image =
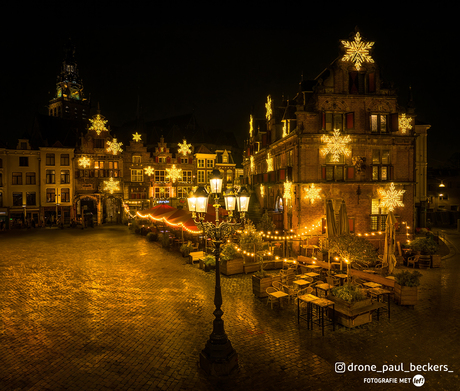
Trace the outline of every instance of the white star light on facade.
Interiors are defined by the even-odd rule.
[[[290,200],[292,196],[292,182],[288,181],[287,180],[284,184],[284,191],[283,198],[287,199],[285,200]]]
[[[334,129],[332,136],[323,135],[321,139],[322,142],[327,144],[325,148],[322,149],[322,154],[324,155],[331,154],[331,162],[339,162],[341,155],[349,156],[351,154],[351,150],[347,145],[351,140],[349,135],[345,136],[341,136],[339,129]]]
[[[273,115],[272,106],[272,100],[270,95],[268,95],[267,98],[267,103],[265,104],[266,112],[266,117],[269,122],[271,120]]]
[[[113,138],[113,141],[107,141],[108,146],[106,150],[107,152],[111,152],[114,154],[112,155],[117,155],[118,152],[122,152],[123,151],[121,147],[123,144],[122,142],[118,143],[116,138]]]
[[[319,194],[322,189],[321,188],[317,188],[316,189],[315,184],[311,184],[311,186],[303,189],[306,192],[305,199],[309,199],[312,204],[316,201],[314,200],[320,200],[321,198],[321,196]]]
[[[171,169],[166,168],[166,172],[167,172],[166,176],[170,178],[173,183],[182,176],[182,169],[179,168],[179,169],[173,164]]]
[[[260,184],[260,194],[262,198],[264,197],[265,193],[265,188],[263,184]]]
[[[373,63],[374,61],[369,54],[369,50],[371,49],[375,42],[365,42],[361,40],[361,37],[358,31],[355,35],[354,41],[347,41],[343,40],[341,41],[343,45],[346,50],[346,54],[343,56],[342,61],[349,61],[354,63],[357,71],[359,71],[363,62]]]
[[[145,174],[150,176],[154,174],[154,168],[150,166],[146,167],[148,168],[144,168],[145,172]]]
[[[97,114],[93,117],[94,119],[89,118],[89,120],[92,124],[89,130],[95,130],[98,136],[103,131],[107,131],[107,129],[104,125],[109,121],[105,120],[105,117],[99,114]]]
[[[191,144],[187,144],[186,140],[184,139],[182,144],[180,143],[178,143],[179,149],[178,148],[178,153],[182,154],[182,155],[186,156],[186,155],[191,153],[191,149],[192,145]]]
[[[137,131],[134,135],[133,133],[133,140],[137,142],[141,141],[141,136]]]
[[[118,182],[113,180],[112,176],[109,181],[104,181],[104,191],[107,191],[111,193],[109,194],[113,194],[115,192],[113,191],[118,191],[120,190]]]
[[[283,124],[282,136],[283,138],[287,136],[287,124],[285,121]]]
[[[399,128],[401,131],[401,133],[406,134],[407,131],[411,129],[412,129],[411,120],[411,118],[410,117],[406,117],[406,113],[405,115],[404,113],[400,115],[398,120],[399,124]]]
[[[90,166],[90,159],[88,157],[82,156],[78,161],[79,165],[84,168],[86,168]]]
[[[399,190],[399,191],[395,189],[394,183],[391,183],[389,190],[385,190],[381,189],[379,191],[380,195],[384,198],[381,201],[380,206],[384,208],[388,208],[389,211],[393,211],[397,207],[403,207],[404,205],[401,199],[405,191],[406,190]]]
[[[253,173],[255,172],[255,169],[254,156],[251,156],[250,159],[250,172]]]
[[[273,171],[274,167],[273,169],[273,158],[271,157],[269,151],[267,154],[267,160],[266,158],[267,166],[267,172],[269,172]]]

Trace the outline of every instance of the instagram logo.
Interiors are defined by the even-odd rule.
[[[346,364],[343,362],[336,362],[335,365],[335,372],[338,373],[345,373],[346,369]]]

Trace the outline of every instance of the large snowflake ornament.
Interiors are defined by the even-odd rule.
[[[271,157],[269,151],[267,154],[267,160],[266,158],[267,166],[267,172],[270,172],[274,170],[273,159],[273,157]]]
[[[379,192],[383,199],[381,201],[380,206],[384,208],[388,208],[389,211],[393,211],[397,207],[403,207],[404,205],[401,199],[405,191],[406,190],[396,190],[393,182],[392,184],[391,182],[389,190],[380,189]]]
[[[285,200],[290,200],[292,197],[292,182],[288,181],[287,180],[284,184],[284,191],[283,198],[287,199]]]
[[[113,138],[113,141],[107,141],[107,144],[108,146],[106,150],[107,152],[111,152],[114,154],[112,155],[117,155],[118,152],[122,152],[124,150],[120,147],[124,144],[122,142],[118,143],[116,138]]]
[[[173,183],[182,176],[182,169],[178,168],[173,164],[171,169],[166,168],[166,172],[167,172],[166,176],[170,178]]]
[[[359,71],[363,62],[373,63],[374,61],[369,54],[369,50],[371,49],[375,42],[366,42],[362,41],[359,31],[354,36],[354,41],[347,41],[343,40],[341,41],[343,45],[346,50],[346,54],[343,56],[342,61],[349,61],[354,63],[357,71]]]
[[[320,200],[321,198],[321,196],[319,194],[322,189],[321,188],[317,188],[316,189],[315,184],[311,184],[311,186],[303,189],[306,192],[305,197],[305,199],[309,199],[312,204],[316,201],[314,200]]]
[[[137,142],[141,141],[141,136],[137,131],[134,135],[133,133],[133,140]]]
[[[145,172],[145,174],[150,176],[154,174],[154,168],[150,166],[146,167],[148,168],[144,168]]]
[[[178,153],[182,154],[182,155],[186,156],[186,155],[191,153],[191,149],[192,145],[191,144],[187,144],[186,140],[184,139],[182,144],[180,143],[178,143],[179,149],[178,148]]]
[[[273,115],[272,104],[272,100],[270,95],[268,95],[267,98],[267,103],[265,104],[266,112],[266,117],[269,122],[271,120]]]
[[[347,145],[351,140],[349,135],[345,136],[341,136],[339,129],[334,129],[332,136],[323,135],[321,139],[322,142],[328,144],[321,151],[323,155],[331,154],[331,162],[339,162],[341,155],[349,156],[351,154],[351,150]]]
[[[406,117],[406,114],[402,113],[398,120],[399,125],[399,129],[400,129],[402,134],[406,134],[407,131],[411,129],[412,129],[411,120],[411,118],[410,117]]]
[[[86,168],[90,166],[90,159],[88,157],[84,156],[83,156],[79,158],[78,162],[81,167]]]
[[[113,180],[112,176],[109,181],[104,181],[104,191],[107,191],[111,193],[109,194],[113,194],[115,192],[113,191],[118,191],[120,190],[118,182]]]
[[[93,119],[90,118],[89,120],[92,124],[89,130],[95,130],[98,136],[103,131],[107,131],[105,124],[109,121],[105,120],[105,117],[99,114],[96,114],[93,118]]]

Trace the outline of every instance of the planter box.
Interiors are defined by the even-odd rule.
[[[400,305],[416,305],[417,303],[417,299],[418,287],[412,287],[402,286],[395,282],[394,286],[395,298],[396,302]]]
[[[420,255],[418,259],[418,265],[420,269],[426,269],[430,268],[431,262],[431,255]]]
[[[256,272],[260,270],[260,263],[256,262],[252,262],[250,263],[246,263],[243,265],[243,269],[245,274],[250,273]]]
[[[266,289],[271,286],[274,281],[280,281],[280,276],[278,275],[272,276],[268,276],[264,278],[260,278],[253,275],[252,278],[253,294],[260,298],[267,297]]]
[[[346,327],[351,328],[372,322],[372,310],[375,308],[372,308],[372,300],[369,298],[356,302],[350,303],[332,295],[328,295],[327,298],[335,303],[335,312],[336,322]]]
[[[227,275],[231,275],[236,274],[243,273],[244,269],[243,268],[243,261],[242,257],[237,259],[230,260],[222,262],[221,262],[220,266],[220,270],[222,274]]]
[[[441,267],[441,255],[432,255],[432,261],[431,266],[432,268],[436,268]]]
[[[282,269],[283,267],[283,261],[281,260],[270,260],[268,261],[264,261],[264,269],[267,270],[278,269]]]

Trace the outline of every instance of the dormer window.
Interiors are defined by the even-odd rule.
[[[352,71],[354,72],[349,72],[349,94],[355,94],[376,93],[376,81],[375,72],[368,72],[370,73]]]

